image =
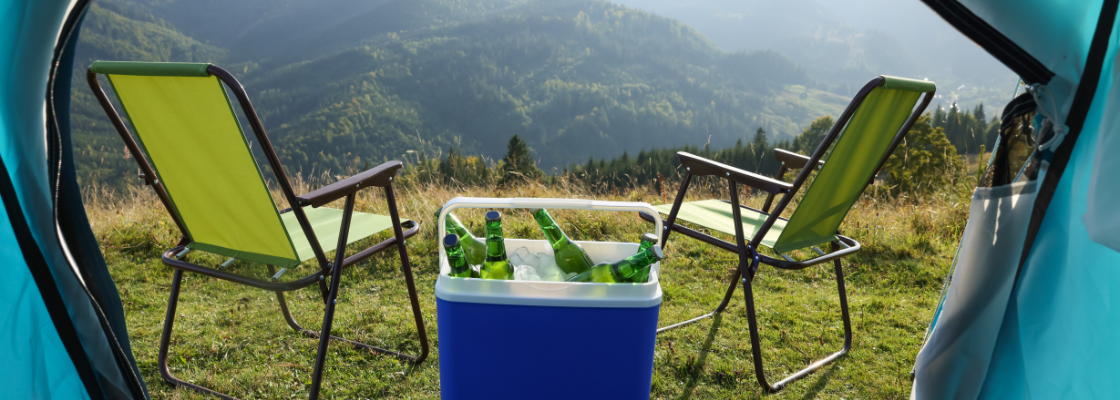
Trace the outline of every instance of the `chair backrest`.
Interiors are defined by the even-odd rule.
[[[165,188],[191,242],[190,248],[242,259],[282,266],[291,266],[299,263],[294,247],[263,178],[221,81],[207,72],[208,64],[120,62],[97,61],[89,70],[107,76],[161,185]]]
[[[834,241],[836,232],[853,205],[882,164],[914,118],[921,114],[936,88],[932,82],[882,76],[882,81],[863,97],[856,110],[847,121],[838,120],[835,129],[842,129],[828,158],[811,184],[777,240],[773,249],[779,253]],[[824,153],[830,144],[827,139],[815,153]],[[914,107],[924,92],[927,98],[919,108]],[[858,95],[854,102],[861,100]]]

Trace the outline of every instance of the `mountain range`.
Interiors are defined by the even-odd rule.
[[[94,3],[85,20],[77,50],[75,74],[80,76],[93,60],[212,62],[232,72],[246,88],[287,170],[307,173],[326,170],[340,172],[388,160],[438,157],[454,146],[460,154],[476,154],[494,160],[503,156],[508,138],[517,133],[532,147],[539,166],[546,171],[572,163],[646,149],[694,144],[724,147],[752,136],[761,126],[773,141],[791,140],[816,117],[839,114],[861,82],[883,73],[917,77],[924,73],[939,73],[953,85],[965,78],[921,68],[923,59],[897,49],[904,47],[888,32],[865,32],[845,24],[840,16],[815,2],[720,1],[681,3],[657,0],[621,5],[598,0],[249,0],[234,2],[211,0],[105,0]],[[112,184],[136,172],[110,124],[85,85],[74,85],[73,125],[80,180]],[[970,98],[988,99],[1002,91],[998,72],[991,77],[965,77],[980,82]],[[765,40],[757,33],[766,19],[772,35]]]

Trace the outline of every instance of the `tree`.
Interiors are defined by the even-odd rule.
[[[795,138],[792,150],[802,152],[807,155],[811,156],[813,151],[818,147],[834,124],[834,120],[831,116],[827,115],[814,120],[809,127],[805,129],[801,135]]]
[[[769,148],[768,141],[766,136],[766,132],[761,126],[756,131],[755,135],[752,142],[757,149],[763,151]]]
[[[766,137],[766,131],[760,126],[756,131],[752,143],[753,151],[752,162],[754,172],[758,173],[762,169],[764,169],[763,165],[767,159],[771,159],[770,153],[771,148]]]
[[[883,168],[887,175],[887,181],[891,186],[891,193],[896,195],[901,193],[924,194],[947,185],[950,177],[963,167],[963,163],[955,148],[949,141],[943,128],[933,126],[929,113],[919,118],[909,131],[902,142],[891,155]]]
[[[528,147],[527,143],[516,134],[510,138],[507,147],[507,153],[503,159],[503,169],[504,175],[501,182],[503,184],[523,180],[537,180],[544,173],[537,168],[532,157],[532,149]]]
[[[449,146],[448,151],[447,158],[441,161],[439,166],[438,171],[445,181],[444,184],[451,180],[457,179],[456,174],[460,169],[461,165],[460,158],[454,147]]]

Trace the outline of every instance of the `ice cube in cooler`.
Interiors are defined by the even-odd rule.
[[[544,281],[562,282],[566,280],[566,276],[563,271],[559,269],[552,254],[542,252],[535,255],[538,262],[536,268],[536,272],[540,279]]]
[[[528,259],[531,255],[530,251],[525,247],[521,247],[508,254],[508,258],[511,264],[516,265],[531,265]]]
[[[542,281],[535,268],[529,265],[514,265],[514,279],[518,281]]]

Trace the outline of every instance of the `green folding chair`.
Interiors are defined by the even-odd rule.
[[[775,155],[782,164],[777,180],[768,178],[683,152],[677,154],[686,173],[673,203],[655,207],[658,211],[668,214],[661,242],[665,246],[671,232],[677,232],[734,253],[739,257],[737,275],[733,277],[722,301],[712,313],[660,328],[658,333],[696,322],[722,312],[727,307],[740,278],[743,284],[756,378],[765,390],[776,392],[847,353],[851,347],[852,334],[840,259],[860,250],[860,243],[839,234],[839,226],[863,190],[871,182],[890,154],[933,98],[935,86],[932,82],[881,76],[872,80],[860,90],[811,157],[776,149]],[[845,334],[844,346],[841,350],[771,385],[765,376],[751,283],[757,274],[760,263],[783,269],[797,270],[829,261],[834,262]],[[712,176],[727,179],[731,201],[713,200],[683,202],[693,176]],[[768,198],[762,210],[740,205],[737,188],[739,184],[767,192]],[[805,166],[819,166],[819,171],[789,219],[779,217],[815,168]],[[734,244],[679,224],[678,219],[716,231],[735,236]],[[800,249],[810,249],[817,255],[810,259],[798,261],[784,253]],[[792,185],[781,180],[787,169],[802,169]],[[780,259],[761,254],[756,250],[762,245],[781,255]],[[782,196],[772,212],[769,208],[776,195]],[[831,252],[826,252],[817,247],[829,243]],[[652,215],[642,215],[644,219],[652,221]]]
[[[364,349],[419,363],[428,356],[429,346],[404,240],[418,232],[420,224],[399,218],[391,181],[403,164],[394,160],[311,192],[296,195],[250,101],[240,83],[228,72],[214,65],[194,63],[96,62],[87,71],[88,83],[142,171],[146,183],[152,186],[184,237],[177,246],[162,253],[162,262],[175,269],[158,358],[159,372],[168,383],[227,398],[233,397],[173,377],[166,363],[183,270],[275,292],[286,322],[297,332],[320,339],[309,396],[312,400],[318,396],[328,343],[333,339]],[[330,335],[342,269],[390,247],[398,249],[421,347],[420,356],[412,356]],[[326,308],[320,333],[301,327],[290,314],[283,293],[317,284]],[[226,87],[235,95],[290,207],[278,211],[225,91]],[[367,187],[383,187],[390,216],[353,211],[356,192]],[[240,275],[223,269],[235,260],[267,264],[271,278],[261,279]],[[211,268],[184,261],[183,257],[192,250],[230,257],[221,267]],[[394,236],[346,258],[346,245],[392,228]],[[99,84],[97,74],[106,75],[135,132],[136,141]],[[300,279],[281,281],[282,276],[289,269],[314,258],[320,266],[313,273]],[[321,206],[344,197],[346,206],[340,210]],[[335,249],[333,262],[328,259],[324,249]]]

